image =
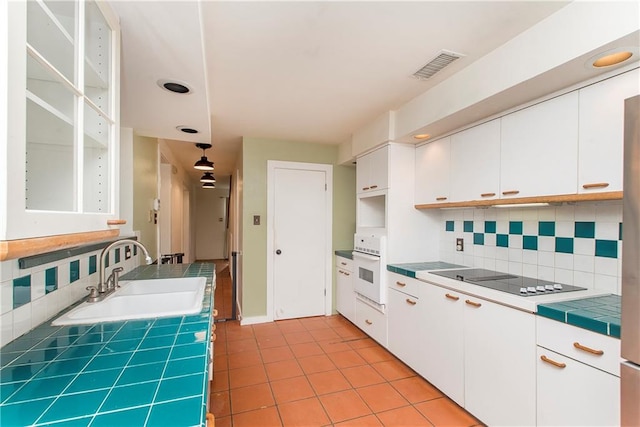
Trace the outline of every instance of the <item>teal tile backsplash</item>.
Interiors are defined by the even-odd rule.
[[[23,306],[31,301],[31,277],[32,276],[28,275],[23,277],[17,278],[13,280],[13,309]]]
[[[50,293],[58,289],[58,267],[53,267],[45,270],[45,290],[46,294]]]
[[[543,207],[498,209],[498,208],[441,210],[442,225],[440,237],[440,257],[442,261],[480,268],[484,268],[606,291],[615,294],[620,294],[620,274],[622,251],[621,231],[622,227],[622,204],[618,201]],[[464,238],[464,252],[455,251],[455,238]]]
[[[70,274],[69,272],[70,282],[72,283],[80,279],[80,262],[79,260],[75,260],[71,262],[70,263],[69,268]]]

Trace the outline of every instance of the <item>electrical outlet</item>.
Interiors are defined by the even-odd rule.
[[[456,251],[464,251],[464,242],[463,238],[456,238]]]
[[[260,225],[260,216],[258,215],[254,215],[253,218],[253,225]]]

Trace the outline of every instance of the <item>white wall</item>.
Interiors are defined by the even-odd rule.
[[[226,205],[228,193],[228,189],[206,189],[198,188],[196,195],[197,204],[195,229],[197,230],[196,235],[196,259],[200,260],[219,259],[223,259],[227,257],[225,250],[226,230]]]

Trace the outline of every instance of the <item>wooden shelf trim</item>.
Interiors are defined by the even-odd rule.
[[[517,198],[482,200],[474,200],[458,202],[435,203],[429,204],[416,204],[415,209],[438,209],[455,208],[478,207],[487,207],[499,205],[510,205],[540,203],[557,203],[576,202],[597,201],[622,200],[623,196],[623,191],[616,191],[612,192],[606,192],[583,194],[570,194],[546,196],[523,197]]]
[[[126,224],[127,221],[123,219],[115,219],[113,220],[107,220],[107,225],[122,225]]]
[[[119,229],[106,230],[50,236],[6,241],[0,241],[0,261],[35,255],[88,243],[96,242],[113,238],[119,236]]]

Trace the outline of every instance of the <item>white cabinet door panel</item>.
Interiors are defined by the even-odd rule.
[[[426,144],[416,149],[416,171],[415,204],[441,203],[449,201],[450,174],[450,152],[451,138],[447,137],[442,139]]]
[[[422,325],[420,321],[422,308],[420,299],[394,289],[389,289],[388,302],[388,349],[410,367],[416,370],[420,360],[425,356],[422,346],[423,342],[422,337]]]

